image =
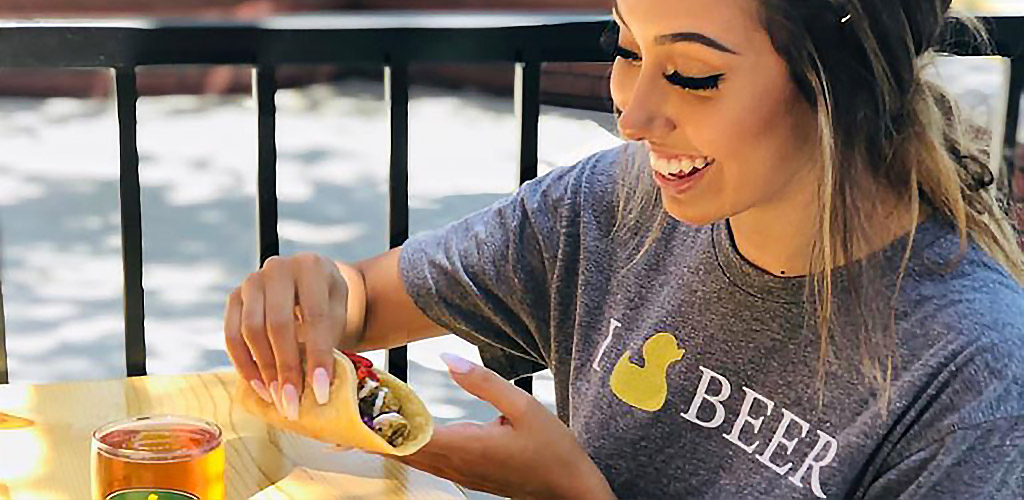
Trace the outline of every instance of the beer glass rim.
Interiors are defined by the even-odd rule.
[[[152,414],[119,419],[107,423],[94,430],[92,434],[92,443],[95,450],[113,458],[127,460],[143,462],[167,462],[187,460],[203,456],[212,451],[222,444],[222,429],[215,423],[205,419],[183,415],[161,414]],[[201,447],[170,451],[124,450],[104,443],[101,438],[110,432],[123,427],[130,427],[134,424],[148,422],[156,423],[177,424],[185,424],[192,425],[212,431],[213,435],[211,439]]]

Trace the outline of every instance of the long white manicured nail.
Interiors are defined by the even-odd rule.
[[[329,399],[330,382],[325,368],[321,367],[314,370],[312,387],[316,401],[321,405],[326,405]]]
[[[267,388],[263,382],[255,379],[250,381],[251,386],[258,396],[266,402],[270,404],[274,404],[272,398]]]
[[[275,406],[279,413],[283,413],[280,399],[279,386],[278,381],[273,381],[270,385],[270,392]]]
[[[288,419],[294,421],[298,421],[299,411],[299,403],[297,390],[293,384],[286,384],[282,390],[281,398],[284,409],[284,416]]]
[[[441,360],[445,363],[451,372],[462,374],[469,373],[475,365],[471,362],[457,355],[449,353],[444,353],[440,355]]]

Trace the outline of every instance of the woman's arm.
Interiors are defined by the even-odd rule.
[[[348,284],[348,325],[339,347],[363,351],[396,347],[420,340],[441,335],[446,332],[425,316],[408,294],[401,278],[399,264],[401,247],[352,265],[339,264],[339,269]]]

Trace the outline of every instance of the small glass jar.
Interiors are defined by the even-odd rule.
[[[130,418],[105,424],[93,431],[91,467],[93,496],[94,500],[223,500],[225,496],[224,474],[225,460],[221,429],[215,423],[193,417],[170,415],[153,415]]]

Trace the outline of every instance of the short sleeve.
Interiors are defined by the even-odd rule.
[[[582,180],[598,153],[572,166],[561,167],[525,184],[514,194],[486,208],[441,229],[416,235],[403,246],[400,262],[401,275],[407,292],[416,304],[432,321],[478,346],[485,365],[509,379],[533,373],[552,365],[552,297],[559,288],[571,293],[576,276],[559,273],[562,263],[578,258],[580,253],[579,226]]]
[[[870,486],[864,498],[868,500],[948,500],[961,499],[1018,500],[1024,497],[1024,417],[1010,417],[987,422],[968,428],[961,428],[927,447],[907,457],[894,467],[883,474]]]
[[[900,431],[902,435],[885,466],[866,489],[865,499],[946,500],[969,498],[974,499],[1008,500],[1024,498],[1024,359],[1021,333],[1014,324],[989,321],[980,315],[974,315],[973,322],[986,328],[989,335],[964,336],[967,347],[959,351],[930,384],[930,390],[919,395],[916,406],[922,410],[907,415],[910,426]]]

